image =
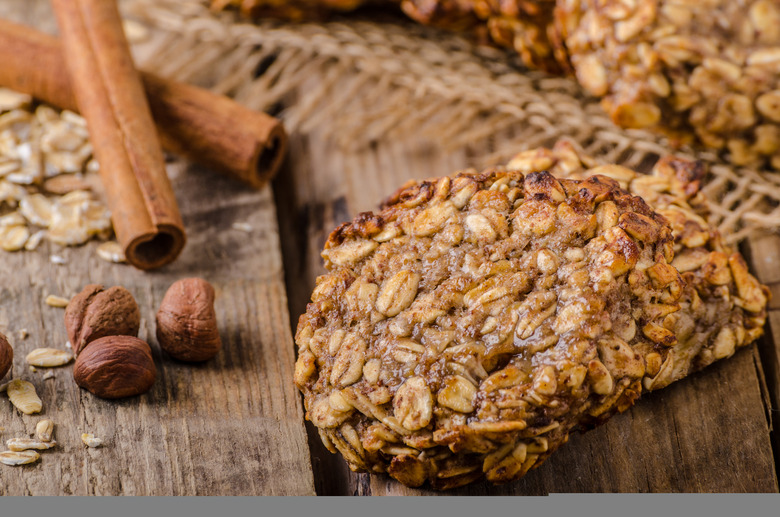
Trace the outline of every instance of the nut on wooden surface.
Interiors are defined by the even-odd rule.
[[[66,309],[64,317],[67,334],[75,354],[78,355],[88,343],[101,337],[122,335],[137,336],[140,325],[140,312],[137,304],[131,293],[121,286],[116,286],[106,289],[101,285],[89,284],[71,300]]]
[[[12,365],[13,361],[13,349],[7,339],[4,335],[0,334],[0,379],[2,379],[10,369]]]
[[[157,314],[157,337],[161,347],[170,355],[176,359],[191,362],[205,361],[215,356],[221,348],[221,340],[218,331],[214,306],[215,293],[211,284],[201,278],[186,278],[173,283],[166,293]]]
[[[144,393],[150,389],[156,379],[156,369],[149,345],[144,341],[133,336],[119,335],[121,336],[105,336],[90,342],[77,357],[73,373],[74,379],[79,386],[102,398],[111,399],[134,396]]]

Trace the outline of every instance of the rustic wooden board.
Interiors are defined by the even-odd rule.
[[[294,358],[274,204],[269,188],[260,193],[204,170],[173,163],[170,169],[189,239],[184,252],[173,265],[145,274],[129,266],[108,264],[95,256],[95,242],[83,247],[64,249],[45,243],[35,252],[0,253],[0,330],[7,334],[16,351],[12,377],[31,380],[45,404],[43,413],[29,416],[19,413],[4,396],[0,396],[0,439],[29,434],[44,416],[55,421],[57,448],[43,453],[40,463],[21,467],[0,466],[0,495],[59,495],[314,495],[314,485],[300,399],[291,381]],[[158,370],[157,382],[147,395],[119,401],[103,401],[78,388],[72,378],[72,366],[55,369],[55,379],[43,380],[44,369],[30,373],[23,357],[32,349],[43,346],[64,347],[67,339],[63,323],[63,311],[43,304],[46,294],[74,295],[87,283],[125,286],[135,295],[142,313],[140,337],[150,343]],[[196,366],[174,361],[161,352],[156,342],[154,315],[168,286],[176,279],[197,275],[212,281],[217,291],[216,309],[224,349],[215,359]],[[6,0],[0,7],[0,15],[51,30],[51,14],[46,1]],[[80,441],[81,432],[91,432],[105,440],[106,446],[88,450]],[[53,265],[48,259],[53,252],[65,257],[67,265]],[[234,222],[248,223],[253,229],[249,233],[230,228]],[[21,328],[30,332],[26,339],[19,338]]]
[[[757,349],[747,348],[732,358],[657,393],[647,395],[638,405],[594,431],[572,437],[569,443],[540,467],[515,484],[497,487],[482,483],[456,490],[451,495],[539,495],[555,492],[776,492],[778,488]],[[330,230],[360,212],[370,210],[405,181],[446,174],[466,167],[489,150],[475,151],[473,156],[429,148],[410,142],[381,144],[359,152],[341,153],[324,144],[325,135],[312,134],[308,139],[293,138],[289,167],[275,183],[291,315],[294,319],[304,311],[316,276],[324,272],[319,253]],[[312,451],[315,481],[319,494],[407,495],[434,494],[430,491],[406,488],[388,477],[350,473],[341,459],[325,451],[314,436]]]
[[[775,427],[772,434],[772,441],[775,453],[775,460],[776,466],[780,460],[780,431],[777,427],[780,405],[780,237],[776,234],[771,234],[749,240],[745,246],[747,253],[750,257],[754,272],[761,281],[768,285],[772,293],[772,298],[769,305],[769,311],[765,337],[759,345],[761,362],[766,378],[768,403],[772,409],[769,413],[771,418],[775,418]]]
[[[387,477],[350,473],[342,459],[325,451],[311,426],[306,436],[299,396],[291,382],[294,350],[290,333],[307,302],[316,277],[323,272],[319,252],[330,230],[359,212],[372,209],[405,180],[446,174],[474,163],[483,152],[445,152],[413,142],[388,142],[356,153],[332,147],[324,133],[292,138],[289,160],[270,192],[254,193],[197,169],[180,172],[173,180],[189,234],[189,244],[177,263],[150,274],[101,262],[93,253],[94,245],[61,251],[44,245],[37,253],[0,254],[0,330],[8,333],[18,353],[12,376],[31,379],[44,399],[44,415],[57,421],[58,448],[44,453],[41,463],[19,468],[0,466],[0,494],[143,494],[147,495],[310,494],[338,495],[416,495],[434,492],[406,488]],[[780,237],[748,243],[758,275],[777,290],[767,340],[666,389],[646,396],[637,406],[592,432],[572,436],[569,444],[519,482],[501,487],[478,484],[455,491],[450,495],[537,495],[555,492],[778,492],[773,446],[780,448],[769,419],[780,398],[780,354],[773,338],[780,330]],[[65,340],[61,311],[42,304],[46,293],[72,295],[88,282],[125,285],[135,294],[143,314],[141,337],[150,340],[159,370],[158,382],[148,395],[120,402],[104,402],[75,387],[70,367],[58,369],[54,380],[43,381],[41,372],[29,373],[20,358],[38,345],[60,346]],[[167,286],[177,278],[198,274],[215,283],[224,352],[214,361],[195,367],[174,362],[161,353],[154,337],[154,312]],[[52,29],[48,1],[6,0],[0,6],[0,16]],[[32,431],[40,416],[22,416],[0,395],[2,439]],[[108,442],[103,449],[85,449],[78,438],[83,431],[93,432]],[[54,251],[67,257],[67,266],[54,266],[47,260]],[[250,235],[230,228],[233,222],[247,222],[254,228]],[[25,327],[31,335],[20,341],[17,332]]]
[[[2,254],[0,324],[15,346],[13,377],[33,381],[45,405],[41,415],[20,415],[5,397],[0,397],[4,439],[29,433],[43,416],[55,420],[58,447],[43,454],[40,463],[20,468],[0,468],[0,494],[205,495],[313,494],[313,484],[300,401],[291,383],[293,355],[273,204],[269,192],[250,192],[227,180],[217,180],[206,171],[186,171],[174,181],[190,240],[181,258],[171,266],[153,273],[143,273],[126,266],[113,266],[95,257],[93,244],[77,249],[58,250],[45,244],[35,253]],[[126,286],[135,296],[143,313],[140,337],[151,344],[159,376],[150,394],[121,401],[102,401],[74,385],[71,366],[56,369],[54,380],[42,380],[44,370],[29,372],[23,358],[29,350],[42,346],[64,347],[66,339],[62,311],[42,303],[48,293],[72,296],[88,283]],[[177,279],[197,275],[212,281],[217,291],[216,307],[224,349],[214,360],[195,366],[175,361],[160,352],[154,336],[154,314],[168,285]],[[105,448],[87,449],[80,443],[81,432],[91,432],[107,441]],[[55,252],[66,258],[68,264],[60,266],[49,263],[49,254]],[[251,233],[230,229],[233,222],[248,222],[253,228]],[[21,341],[17,332],[24,327],[31,335]]]

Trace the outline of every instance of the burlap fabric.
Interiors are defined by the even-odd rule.
[[[401,20],[378,21],[349,17],[318,23],[245,22],[230,12],[210,12],[207,0],[124,0],[125,13],[152,28],[149,40],[137,46],[140,64],[165,76],[198,84],[229,95],[255,109],[271,111],[283,118],[288,131],[305,135],[317,130],[345,149],[360,149],[377,141],[400,140],[428,141],[443,152],[457,148],[469,150],[477,167],[503,162],[520,150],[553,144],[558,139],[568,137],[600,160],[647,172],[659,157],[672,152],[704,161],[710,172],[703,189],[709,201],[713,224],[717,225],[727,242],[733,243],[759,232],[771,231],[780,225],[780,174],[730,166],[718,158],[715,153],[690,149],[671,149],[666,138],[640,130],[622,130],[613,125],[595,98],[588,97],[574,80],[524,70],[517,56],[496,49],[477,47],[462,37]]]

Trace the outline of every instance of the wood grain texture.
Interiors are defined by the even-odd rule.
[[[759,348],[761,363],[766,375],[767,395],[767,402],[769,406],[769,416],[773,423],[772,439],[776,465],[780,463],[780,431],[777,427],[777,423],[780,419],[780,236],[773,234],[769,234],[749,240],[744,247],[758,279],[768,285],[772,293],[772,297],[770,301],[766,334],[759,344]]]
[[[21,415],[4,396],[0,396],[1,440],[34,432],[35,424],[44,417],[54,420],[57,448],[43,453],[40,462],[25,467],[0,466],[0,495],[121,495],[313,495],[314,489],[300,399],[291,382],[294,358],[274,204],[269,189],[259,193],[203,170],[177,163],[168,166],[190,239],[178,261],[159,271],[144,273],[125,265],[113,265],[98,259],[94,251],[96,244],[64,249],[44,242],[36,252],[0,253],[0,330],[7,334],[16,352],[11,376],[32,381],[44,403],[42,414]],[[54,369],[55,379],[43,380],[44,368],[30,373],[23,357],[32,349],[44,346],[63,348],[67,339],[63,323],[63,310],[44,305],[46,294],[74,295],[86,284],[125,285],[134,295],[142,311],[141,337],[150,343],[159,374],[153,389],[143,396],[119,401],[104,401],[77,387],[72,378],[72,365]],[[154,315],[169,284],[185,276],[201,276],[214,284],[217,293],[216,306],[223,351],[213,360],[200,365],[181,364],[162,353],[155,339]],[[0,16],[52,31],[51,10],[45,1],[10,0],[0,5]],[[88,450],[80,441],[81,432],[91,432],[105,440],[105,447]],[[65,258],[67,265],[53,265],[48,258],[53,252]],[[235,221],[250,224],[251,233],[230,228]],[[26,329],[30,336],[21,340],[19,330]]]
[[[763,391],[763,378],[756,348],[747,348],[731,358],[659,392],[645,396],[635,407],[593,431],[572,436],[570,442],[541,466],[516,483],[496,487],[484,482],[446,493],[450,495],[542,495],[554,492],[776,492],[778,488]],[[324,136],[315,134],[306,139],[292,138],[290,166],[274,184],[282,236],[290,311],[294,320],[305,310],[316,276],[324,272],[319,253],[330,230],[362,211],[373,209],[406,180],[448,174],[476,162],[490,150],[448,153],[411,142],[381,143],[370,149],[351,153],[337,152],[323,144]],[[407,488],[388,477],[350,473],[341,457],[327,453],[316,435],[311,438],[316,489],[320,494],[397,495],[434,495],[438,492]]]
[[[58,447],[43,454],[40,462],[20,469],[0,465],[0,494],[193,495],[312,495],[314,490],[300,400],[292,384],[293,351],[272,198],[269,192],[256,193],[228,180],[222,180],[203,170],[182,170],[174,181],[191,239],[177,263],[149,274],[101,261],[94,253],[95,243],[76,249],[56,249],[45,244],[35,253],[2,253],[0,324],[15,348],[14,377],[32,381],[45,404],[41,415],[21,415],[3,395],[0,400],[4,440],[31,432],[43,416],[55,421]],[[158,370],[157,382],[148,394],[119,401],[104,401],[78,388],[72,380],[72,366],[54,369],[55,379],[43,380],[44,368],[31,373],[23,360],[27,352],[42,345],[63,348],[67,339],[63,323],[63,311],[43,304],[46,294],[74,295],[86,284],[124,285],[136,297],[142,313],[140,337],[150,343]],[[216,310],[224,349],[215,359],[199,365],[179,363],[161,352],[154,336],[154,315],[169,284],[186,276],[201,276],[214,284],[217,293]],[[84,431],[105,439],[105,447],[87,450],[79,438]],[[251,234],[230,228],[235,221],[252,225]],[[51,252],[63,256],[68,264],[60,266],[49,263]],[[24,327],[30,335],[22,341],[17,332]]]

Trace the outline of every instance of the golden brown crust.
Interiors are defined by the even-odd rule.
[[[641,175],[624,167],[613,165],[598,165],[570,142],[560,141],[552,150],[539,149],[519,154],[509,165],[522,170],[533,170],[541,165],[562,177],[584,178],[591,174],[606,175],[620,182],[621,186],[633,194],[641,197],[670,222],[675,242],[675,257],[672,264],[682,275],[685,285],[680,302],[682,310],[669,316],[663,323],[678,337],[678,344],[672,348],[672,354],[659,364],[658,375],[645,382],[645,389],[659,389],[722,358],[732,355],[735,349],[752,343],[763,333],[770,290],[750,275],[740,254],[723,243],[717,230],[707,223],[708,212],[703,195],[699,189],[705,174],[704,166],[699,162],[672,156],[662,157],[654,167],[651,175]]]
[[[647,378],[645,356],[652,351],[663,357],[677,341],[663,326],[663,317],[678,310],[683,281],[672,266],[672,237],[667,221],[608,177],[558,180],[545,171],[527,174],[495,168],[481,173],[463,172],[446,178],[410,183],[390,197],[377,214],[362,214],[332,233],[322,254],[329,273],[320,277],[305,314],[300,317],[296,338],[299,353],[294,380],[303,393],[307,414],[331,451],[340,451],[353,469],[387,473],[412,487],[428,482],[435,488],[451,488],[484,477],[497,484],[519,478],[566,441],[570,430],[604,420],[611,414],[630,407],[642,391],[642,379]]]

